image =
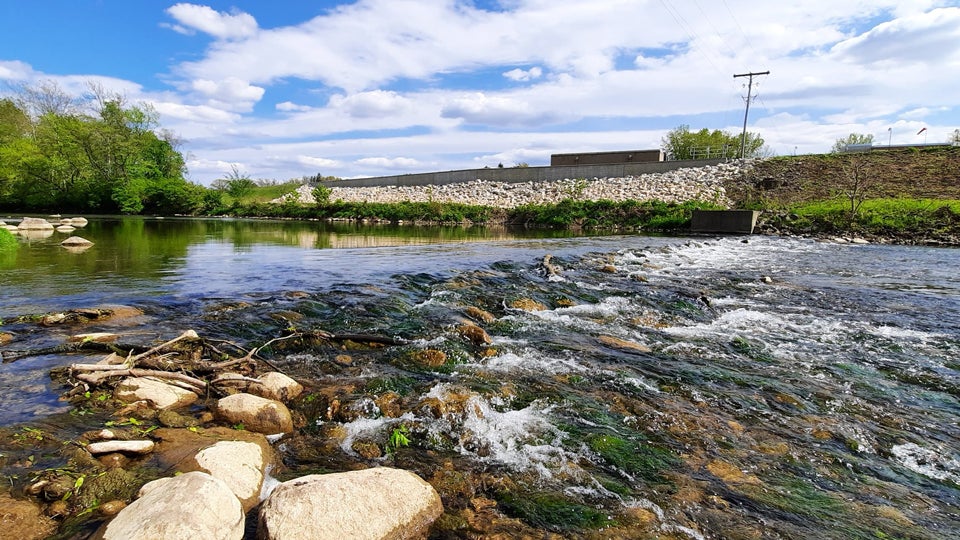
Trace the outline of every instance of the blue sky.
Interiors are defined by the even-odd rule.
[[[738,0],[362,0],[351,2],[290,0],[181,3],[150,0],[7,0],[0,4],[0,92],[51,82],[80,97],[92,82],[157,111],[162,126],[180,136],[191,180],[207,185],[235,167],[255,178],[282,180],[316,174],[352,177],[517,164],[545,165],[551,153],[656,148],[666,131],[681,124],[740,132],[747,81],[732,74],[771,70],[771,75],[758,78],[748,128],[761,134],[774,154],[821,152],[850,132],[873,134],[878,143],[943,142],[960,126],[960,2],[927,0],[816,0],[765,2]]]

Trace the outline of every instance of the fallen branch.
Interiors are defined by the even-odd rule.
[[[137,377],[152,377],[185,383],[191,386],[191,390],[196,391],[201,394],[205,392],[208,386],[205,381],[177,372],[131,368],[125,369],[77,373],[76,378],[81,381],[91,384],[97,385],[110,378],[115,377],[124,377],[128,376]]]

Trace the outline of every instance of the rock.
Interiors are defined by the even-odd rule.
[[[108,517],[113,516],[119,513],[122,509],[126,507],[126,503],[122,501],[116,500],[108,501],[101,504],[98,509],[101,515]]]
[[[485,330],[484,330],[478,326],[471,324],[468,324],[459,326],[457,329],[458,334],[472,342],[475,346],[479,346],[492,343],[492,340]]]
[[[344,538],[369,539],[393,539],[398,540],[426,538],[430,525],[444,512],[441,499],[432,486],[413,473],[405,470],[386,468],[373,468],[365,470],[323,475],[310,475],[285,482],[279,485],[261,507],[259,514],[258,536],[265,540],[300,538],[340,540]]]
[[[23,540],[38,540],[52,536],[57,531],[57,523],[48,517],[43,515],[39,506],[31,501],[14,499],[7,493],[2,493],[0,497],[0,524],[2,528],[0,535],[4,538]]]
[[[248,391],[251,393],[267,399],[285,402],[295,399],[303,392],[303,386],[293,379],[283,373],[275,372],[269,372],[259,377],[260,385],[255,384],[251,385]]]
[[[240,502],[223,481],[203,472],[190,472],[178,476],[151,481],[140,489],[140,498],[119,512],[114,519],[100,528],[93,538],[104,540],[144,540],[201,538],[208,539],[238,540],[243,538],[245,518]]]
[[[600,268],[601,272],[613,274],[617,273],[617,267],[611,264],[607,264]]]
[[[153,441],[147,440],[109,440],[89,444],[86,448],[92,455],[107,454],[117,452],[137,454],[148,454],[152,452],[155,445]]]
[[[284,433],[290,433],[294,430],[292,420],[289,410],[281,402],[243,393],[239,393],[220,399],[217,404],[217,415],[220,420],[231,425],[243,425],[244,429],[259,433],[269,434]]]
[[[61,225],[55,228],[56,232],[65,233],[70,233],[75,231],[76,229],[73,227],[69,225]]]
[[[61,242],[61,245],[67,247],[88,247],[93,245],[93,242],[90,241],[78,236],[71,236]]]
[[[414,362],[421,366],[435,368],[443,365],[447,360],[447,355],[442,351],[434,349],[427,349],[414,352],[411,356]],[[474,340],[468,337],[472,341]]]
[[[137,377],[131,377],[123,380],[116,388],[114,394],[117,399],[128,403],[138,401],[145,400],[151,403],[156,409],[170,409],[184,407],[191,404],[197,400],[198,396],[191,391],[149,378]]]
[[[495,321],[496,317],[489,312],[479,308],[472,306],[466,308],[465,313],[467,316],[475,320],[486,323],[490,323]]]
[[[223,481],[241,502],[245,513],[257,505],[269,459],[261,445],[252,442],[232,441],[221,441],[198,452],[194,459],[197,469]]]
[[[88,224],[88,220],[83,217],[75,217],[70,219],[70,224],[75,227],[83,227]]]
[[[548,309],[545,305],[532,299],[526,298],[511,301],[510,307],[530,312],[537,311],[543,311]]]
[[[53,231],[55,226],[43,218],[23,217],[17,228],[22,231],[27,230],[46,230]]]
[[[602,335],[597,338],[602,344],[631,352],[649,353],[653,351],[651,348],[645,345],[621,339],[606,335]]]
[[[170,409],[165,409],[158,412],[157,417],[158,422],[165,427],[172,428],[196,427],[200,422],[192,416],[186,415],[182,415]]]
[[[0,345],[3,345],[13,341],[13,335],[8,333],[2,332],[0,332]]]

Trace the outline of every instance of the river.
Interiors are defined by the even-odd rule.
[[[288,476],[380,464],[403,466],[435,480],[445,470],[463,471],[467,477],[443,494],[449,515],[439,538],[473,538],[478,533],[458,524],[479,499],[495,500],[500,515],[520,521],[486,531],[552,531],[571,538],[956,538],[960,521],[960,249],[822,243],[810,239],[616,236],[576,237],[568,234],[461,228],[406,228],[231,220],[94,219],[78,233],[96,243],[81,253],[60,248],[61,235],[24,240],[16,254],[0,255],[0,318],[108,304],[137,307],[144,315],[108,329],[149,340],[174,336],[191,327],[202,336],[255,346],[294,328],[401,337],[408,345],[353,351],[324,347],[274,352],[271,361],[308,385],[327,409],[299,406],[308,426],[278,447]],[[0,425],[61,425],[71,418],[47,372],[76,358],[51,353],[0,365]],[[3,349],[25,349],[61,343],[73,328],[38,330],[28,324],[0,325],[14,340]],[[357,441],[381,441],[400,424],[410,428],[411,449],[377,457],[358,455]],[[456,333],[471,305],[497,318],[483,324],[493,343],[478,348]],[[432,368],[411,361],[411,354],[424,349],[443,351],[447,361]],[[330,415],[327,388],[336,388],[343,413]],[[398,410],[389,415],[381,397],[396,396]],[[548,253],[556,274],[540,264]],[[520,309],[520,300],[543,309]]]

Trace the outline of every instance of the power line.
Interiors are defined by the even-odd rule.
[[[734,78],[748,77],[748,93],[746,97],[746,108],[744,118],[740,149],[740,159],[744,159],[745,147],[745,143],[747,123],[748,116],[751,99],[752,88],[753,84],[753,77],[761,75],[769,75],[770,70],[762,72],[752,72],[741,74],[733,74]]]

